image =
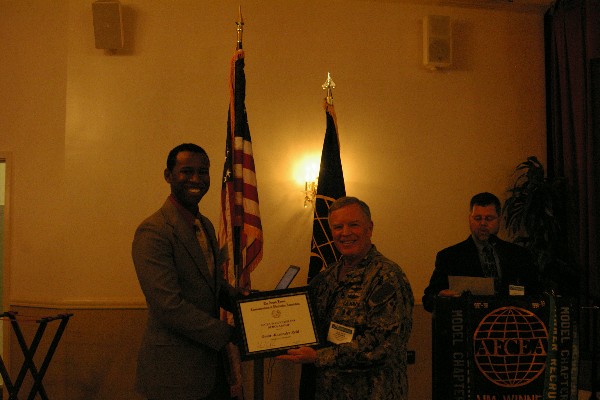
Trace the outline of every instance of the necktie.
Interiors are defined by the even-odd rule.
[[[197,239],[199,243],[204,256],[207,262],[207,267],[211,275],[214,276],[214,256],[209,245],[207,237],[203,227],[199,219],[195,219],[194,223],[196,234]]]
[[[498,272],[495,258],[493,250],[490,245],[486,245],[483,249],[483,260],[482,264],[484,275],[488,277],[498,278]]]

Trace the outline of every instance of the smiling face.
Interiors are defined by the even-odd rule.
[[[473,237],[481,243],[486,243],[491,235],[496,235],[499,230],[499,217],[495,206],[492,204],[486,206],[474,205],[469,216],[470,229],[473,235]]]
[[[180,151],[176,157],[176,162],[172,169],[165,169],[164,174],[165,180],[171,185],[171,192],[178,202],[187,209],[194,213],[196,211],[198,203],[207,192],[210,186],[210,178],[209,173],[210,163],[206,154],[188,151]]]
[[[329,225],[331,229],[333,240],[336,247],[344,257],[345,264],[352,266],[357,264],[367,253],[371,247],[371,239],[373,228],[373,223],[362,210],[358,204],[349,204],[330,213],[329,220]]]

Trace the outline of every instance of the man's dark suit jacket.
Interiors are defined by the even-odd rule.
[[[469,236],[466,240],[441,251],[436,256],[435,268],[431,277],[429,285],[426,289],[422,300],[425,310],[432,312],[434,307],[434,301],[440,291],[449,288],[448,276],[462,276],[483,277],[484,275],[479,257],[478,250],[473,238]],[[529,253],[525,248],[502,240],[493,235],[490,240],[498,257],[502,276],[499,285],[499,295],[508,296],[508,288],[510,284],[525,286],[525,295],[539,293],[540,289],[537,273]]]
[[[220,362],[220,351],[230,339],[233,332],[232,327],[219,319],[219,307],[233,310],[236,291],[218,273],[215,278],[209,271],[206,260],[194,232],[171,200],[167,199],[163,206],[140,225],[136,231],[132,247],[132,254],[138,278],[148,306],[148,320],[138,357],[136,389],[147,397],[154,399],[183,400],[205,398],[218,383],[217,372]],[[215,264],[220,266],[220,261],[214,227],[208,219],[200,214],[200,220],[204,227],[215,257]]]

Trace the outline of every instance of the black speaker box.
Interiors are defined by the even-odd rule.
[[[117,1],[106,1],[100,0],[92,3],[93,20],[95,41],[95,48],[111,50],[123,49],[124,45],[124,41],[121,4]]]

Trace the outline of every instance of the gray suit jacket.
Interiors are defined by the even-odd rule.
[[[233,310],[236,290],[217,274],[214,278],[207,269],[206,261],[194,232],[171,201],[167,199],[162,208],[141,223],[135,234],[132,247],[132,256],[138,278],[148,306],[148,321],[139,354],[135,389],[148,397],[159,399],[197,399],[208,395],[214,386],[220,359],[220,351],[229,340],[233,332],[230,326],[219,319],[220,307]],[[213,250],[217,267],[222,260],[218,254],[218,247],[213,225],[206,217],[200,216]]]

